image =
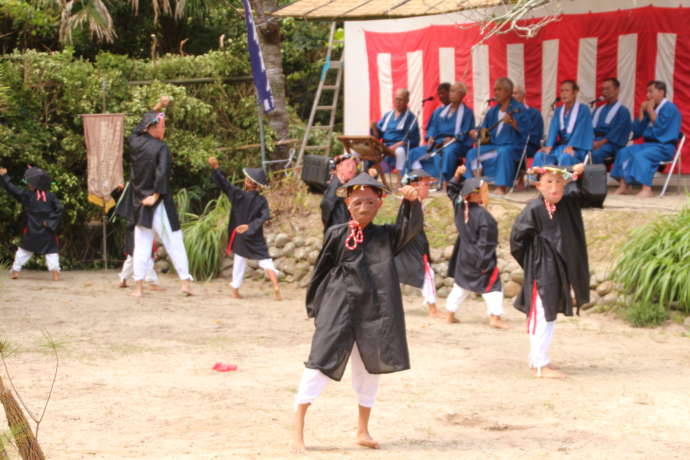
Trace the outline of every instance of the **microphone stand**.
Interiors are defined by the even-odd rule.
[[[489,100],[486,107],[483,111],[480,117],[481,121],[478,125],[479,129],[477,132],[477,152],[475,160],[477,166],[476,168],[472,167],[473,176],[478,177],[482,177],[483,168],[481,164],[480,158],[481,150],[481,144],[480,135],[481,127],[491,107],[490,104],[491,100]]]

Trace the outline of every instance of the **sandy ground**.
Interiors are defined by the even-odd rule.
[[[55,360],[41,346],[43,329],[61,343],[60,368],[53,398],[41,427],[40,440],[49,459],[181,459],[286,458],[293,397],[309,347],[313,326],[304,312],[304,289],[286,288],[284,302],[271,301],[269,283],[248,282],[243,287],[244,301],[231,300],[223,282],[196,283],[196,298],[179,297],[174,278],[163,277],[167,291],[133,299],[127,290],[115,288],[115,272],[65,272],[63,282],[50,283],[46,272],[26,272],[20,281],[0,280],[0,336],[18,348],[8,362],[15,383],[32,409],[38,413],[49,386]],[[571,376],[567,381],[543,381],[532,378],[526,366],[528,343],[522,316],[505,302],[512,331],[495,331],[486,327],[482,302],[470,301],[459,315],[461,323],[453,326],[427,317],[420,308],[420,297],[406,298],[408,337],[413,369],[382,377],[378,401],[372,416],[371,431],[383,447],[376,452],[353,445],[357,408],[348,372],[341,383],[332,384],[310,410],[306,432],[307,458],[438,459],[556,459],[690,459],[690,337],[679,324],[653,330],[633,329],[615,318],[593,313],[558,321],[551,359]],[[238,371],[221,374],[210,369],[216,361],[238,364]],[[7,425],[0,410],[0,433]]]

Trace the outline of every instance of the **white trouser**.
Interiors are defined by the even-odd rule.
[[[33,252],[18,248],[16,252],[14,261],[11,270],[15,272],[21,271],[22,267],[29,261],[34,254]],[[49,271],[60,271],[59,258],[59,253],[52,253],[50,254],[45,254],[45,259],[47,267]]]
[[[398,171],[402,173],[403,169],[404,170],[406,158],[406,151],[405,147],[401,146],[396,148],[394,152],[395,154],[396,159],[395,163],[395,167]]]
[[[425,272],[424,282],[421,291],[423,297],[426,304],[436,304],[435,274],[433,270],[427,269]]]
[[[152,228],[147,228],[139,225],[135,226],[133,264],[134,281],[140,281],[144,280],[149,266],[154,238],[157,235],[162,242],[173,264],[178,275],[181,280],[193,280],[192,276],[189,274],[187,254],[184,244],[182,231],[178,230],[173,232],[163,203],[162,202],[157,205],[153,215]]]
[[[234,254],[233,265],[233,275],[231,283],[231,287],[237,289],[241,286],[246,268],[248,259],[238,255],[239,254]],[[278,278],[280,272],[275,267],[271,258],[259,260],[259,267],[265,270],[273,270]]]
[[[555,326],[555,321],[545,321],[545,314],[541,298],[537,293],[535,299],[533,299],[533,305],[530,309],[528,320],[528,333],[530,337],[530,343],[529,366],[537,369],[539,374],[542,367],[548,365],[550,361],[548,353],[553,337]]]
[[[352,378],[352,386],[358,397],[358,405],[369,408],[373,407],[378,389],[379,381],[379,374],[370,374],[366,369],[359,353],[356,343],[355,343],[351,352],[350,359]],[[305,404],[310,404],[321,394],[331,380],[319,370],[315,369],[305,368],[299,386],[294,402],[296,411],[298,405]]]
[[[493,291],[495,292],[481,293],[482,297],[486,303],[488,315],[500,316],[504,314],[503,303],[503,291]],[[468,298],[471,293],[471,291],[466,290],[455,283],[448,297],[446,303],[446,309],[450,312],[456,312],[462,302],[463,302]]]
[[[120,282],[125,281],[131,279],[133,276],[133,258],[131,255],[127,255],[127,257],[122,266],[121,272],[119,274]],[[147,283],[154,284],[158,284],[158,279],[157,274],[154,267],[154,260],[151,256],[148,261],[148,267],[144,279]]]

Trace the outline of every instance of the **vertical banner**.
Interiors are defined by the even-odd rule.
[[[268,80],[254,20],[249,0],[242,0],[245,13],[245,22],[247,27],[248,47],[254,81],[260,105],[265,113],[273,111],[275,107],[269,80]]]
[[[115,203],[111,196],[111,192],[119,185],[124,183],[123,172],[123,160],[124,126],[125,114],[84,114],[83,117],[85,142],[87,154],[87,174],[88,200],[94,204],[103,208],[106,213]]]

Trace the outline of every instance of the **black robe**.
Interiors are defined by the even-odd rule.
[[[54,193],[47,191],[39,191],[18,187],[11,183],[8,175],[2,175],[0,179],[0,184],[7,192],[18,200],[22,206],[22,218],[24,223],[23,236],[19,247],[36,254],[51,254],[60,252],[57,235],[57,230],[63,210],[63,206]],[[45,193],[45,202],[43,197]]]
[[[125,230],[125,234],[123,238],[122,247],[122,254],[126,256],[133,256],[134,246],[134,233],[135,227],[133,223],[127,222]],[[111,192],[111,196],[117,203],[124,192],[118,189],[115,189]],[[111,212],[115,212],[117,215],[117,207]]]
[[[564,196],[558,204],[553,219],[550,219],[542,197],[530,200],[513,225],[511,235],[511,253],[524,270],[524,281],[522,290],[515,300],[514,307],[528,315],[532,301],[532,289],[535,282],[544,307],[546,321],[555,321],[558,312],[571,317],[573,313],[571,294],[571,286],[575,294],[575,300],[579,315],[579,306],[589,302],[589,269],[584,226],[582,218],[580,197],[576,192]]]
[[[453,277],[456,284],[464,289],[477,293],[495,292],[503,290],[497,263],[496,249],[498,244],[498,229],[497,222],[485,208],[475,203],[468,203],[469,209],[469,219],[465,224],[465,203],[460,197],[461,185],[454,178],[447,183],[449,197],[453,203],[455,216],[455,224],[458,234],[448,266],[448,276]]]
[[[231,248],[233,252],[248,259],[259,260],[270,258],[268,249],[263,232],[263,224],[270,218],[268,203],[265,197],[255,191],[245,191],[231,184],[218,169],[214,169],[212,176],[213,181],[225,192],[231,203],[231,210],[229,218],[228,234],[232,244]],[[235,233],[233,238],[233,232],[237,226],[245,224],[249,226],[248,230],[243,234]]]
[[[395,256],[395,264],[400,283],[412,286],[421,289],[424,283],[426,269],[425,256],[429,265],[431,264],[430,249],[426,235],[422,226],[421,232],[405,246],[399,254]],[[397,222],[401,223],[404,219],[403,207],[401,207],[397,217]]]
[[[161,201],[165,208],[172,231],[180,230],[180,224],[169,182],[171,163],[171,154],[165,142],[155,138],[137,127],[128,139],[130,150],[131,166],[130,183],[121,202],[116,211],[122,217],[137,225],[151,229],[155,208]],[[155,206],[143,206],[140,201],[156,192],[161,196]]]
[[[342,377],[354,343],[356,342],[365,367],[370,374],[390,373],[409,369],[410,365],[406,339],[404,315],[399,280],[394,264],[394,256],[422,230],[422,213],[419,201],[403,201],[403,218],[393,225],[380,225],[370,224],[363,230],[364,240],[353,250],[346,249],[345,242],[350,231],[348,224],[337,225],[328,229],[307,292],[306,304],[308,317],[315,318],[315,331],[306,367],[319,370],[332,379],[339,381]]]
[[[351,218],[350,214],[343,198],[337,196],[336,192],[339,187],[343,185],[334,173],[325,191],[320,205],[321,211],[322,221],[324,228],[324,233],[332,226],[348,222]]]

